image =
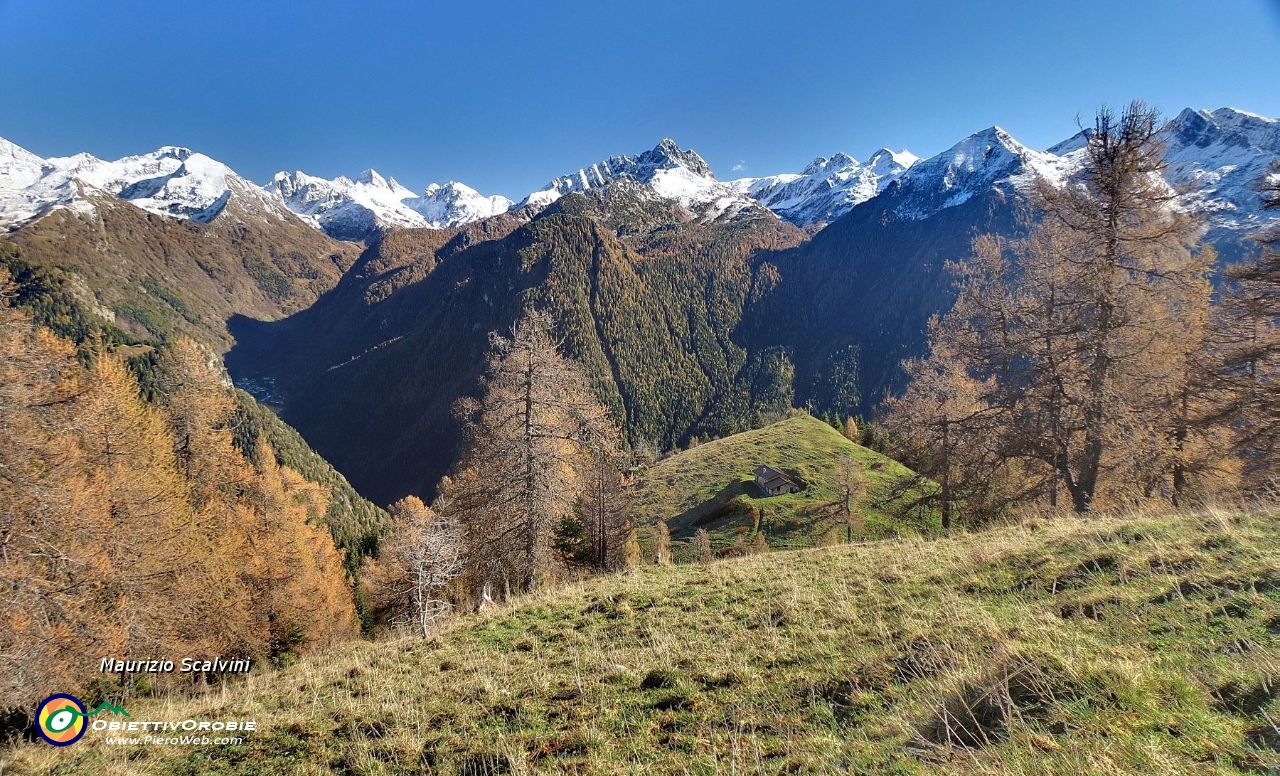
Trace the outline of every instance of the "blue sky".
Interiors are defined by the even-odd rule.
[[[1280,2],[1273,0],[1078,0],[1051,4],[1038,0],[845,0],[836,2],[612,0],[585,2],[242,0],[0,0],[0,134],[44,157],[86,151],[111,158],[168,144],[193,146],[262,183],[277,169],[299,169],[328,177],[373,167],[416,189],[447,178],[518,198],[554,176],[613,154],[641,152],[666,135],[700,152],[722,178],[800,170],[814,156],[844,151],[862,159],[882,145],[931,156],[973,131],[998,123],[1027,145],[1045,147],[1072,134],[1077,113],[1087,119],[1096,106],[1141,97],[1172,114],[1185,107],[1233,106],[1280,117]]]

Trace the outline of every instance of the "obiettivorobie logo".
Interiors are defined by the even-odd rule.
[[[66,694],[55,694],[42,701],[37,710],[36,717],[37,732],[47,743],[57,746],[67,746],[76,742],[83,736],[88,726],[87,718],[105,710],[117,715],[130,716],[123,708],[104,702],[92,711],[86,711],[83,703],[76,697]]]
[[[36,717],[36,729],[41,738],[51,745],[67,746],[81,739],[87,730],[106,731],[115,736],[106,738],[102,743],[121,745],[234,745],[244,743],[243,733],[256,731],[256,720],[207,720],[189,719],[178,721],[107,720],[100,718],[89,722],[88,718],[107,710],[118,716],[131,717],[122,707],[104,702],[90,712],[78,698],[61,692],[47,698],[38,707]],[[226,733],[242,734],[232,737]]]

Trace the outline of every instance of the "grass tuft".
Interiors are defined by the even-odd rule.
[[[8,753],[7,773],[191,774],[344,773],[384,776],[416,774],[711,774],[852,773],[1071,776],[1146,773],[1229,776],[1280,772],[1280,656],[1274,630],[1280,615],[1278,513],[1274,510],[1077,518],[1037,517],[1034,526],[1015,525],[941,540],[914,538],[758,555],[706,565],[659,567],[577,583],[456,621],[437,638],[347,645],[200,696],[139,698],[127,704],[135,719],[256,718],[261,729],[233,747],[108,746],[96,731],[65,751],[27,743]]]

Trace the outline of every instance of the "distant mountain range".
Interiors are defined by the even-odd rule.
[[[399,227],[451,228],[481,220],[508,211],[515,203],[502,196],[486,197],[462,183],[430,184],[421,196],[400,185],[394,178],[386,179],[370,168],[353,180],[343,177],[330,180],[310,176],[302,172],[277,173],[266,189],[276,195],[294,212],[336,239],[364,240],[385,229]]]
[[[1027,148],[999,127],[990,127],[927,159],[882,148],[862,162],[844,153],[817,159],[800,173],[720,181],[700,155],[667,139],[642,154],[615,156],[564,175],[519,200],[483,196],[458,182],[430,187],[420,195],[374,172],[328,180],[293,171],[259,187],[213,159],[177,146],[108,163],[87,155],[47,160],[0,140],[0,247],[35,265],[55,268],[86,307],[144,341],[187,332],[218,348],[237,383],[270,403],[365,494],[384,504],[410,492],[428,496],[456,458],[464,435],[452,411],[456,399],[477,393],[489,333],[506,331],[529,303],[549,312],[562,331],[565,353],[583,364],[596,391],[633,441],[666,448],[745,427],[762,415],[798,406],[844,414],[871,413],[885,391],[901,387],[900,361],[923,351],[927,319],[952,305],[954,291],[945,263],[966,256],[975,233],[1018,234],[1024,193],[1037,177],[1063,182],[1083,163],[1084,132],[1043,151]],[[1247,238],[1266,220],[1253,187],[1280,153],[1280,121],[1232,109],[1181,112],[1166,126],[1170,184],[1181,192],[1180,205],[1207,213],[1211,240],[1227,262],[1254,248]]]
[[[561,176],[519,200],[484,195],[458,181],[431,185],[420,195],[370,169],[355,178],[323,179],[300,171],[279,173],[265,186],[256,185],[216,160],[186,148],[170,147],[109,162],[87,154],[45,159],[0,138],[0,228],[12,229],[56,208],[84,208],[86,193],[105,191],[152,213],[200,222],[211,222],[233,199],[258,216],[281,216],[286,209],[337,240],[368,240],[390,228],[457,228],[522,206],[539,211],[566,194],[591,190],[623,178],[638,182],[657,196],[674,200],[702,220],[726,217],[758,204],[800,227],[821,228],[898,183],[918,193],[902,203],[899,215],[920,220],[986,189],[1024,186],[1034,173],[1060,179],[1078,163],[1084,139],[1083,132],[1044,151],[1030,150],[997,126],[969,135],[941,154],[922,160],[909,152],[880,149],[863,162],[843,153],[817,158],[801,172],[719,181],[703,158],[667,139],[637,156],[615,156]],[[1185,109],[1166,125],[1170,183],[1185,190],[1185,205],[1207,211],[1215,228],[1248,229],[1263,217],[1251,188],[1268,163],[1280,156],[1280,121],[1229,108],[1212,111]]]

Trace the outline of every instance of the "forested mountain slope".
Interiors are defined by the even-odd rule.
[[[1014,235],[1017,231],[1017,196],[994,188],[982,191],[964,202],[921,219],[905,218],[896,212],[910,200],[910,189],[892,184],[888,190],[822,230],[808,243],[769,258],[776,267],[777,283],[746,311],[737,336],[752,349],[783,348],[790,354],[795,366],[795,404],[843,414],[871,414],[886,390],[901,387],[900,361],[922,352],[929,317],[949,308],[954,300],[953,278],[945,264],[967,257],[974,236],[990,232]]]
[[[112,316],[110,309],[102,307],[80,271],[90,271],[89,265],[77,263],[65,268],[55,262],[47,264],[32,263],[10,243],[0,242],[0,291],[4,306],[18,308],[31,317],[34,323],[78,345],[79,359],[89,361],[99,349],[114,352],[126,359],[144,397],[150,404],[162,401],[167,390],[157,370],[157,360],[166,343],[181,336],[184,330],[159,327],[156,332],[144,328],[140,336],[123,316]],[[292,469],[330,494],[322,518],[339,549],[346,551],[344,561],[349,572],[354,572],[363,557],[371,552],[385,527],[385,512],[355,492],[347,479],[314,451],[299,434],[248,394],[240,391],[234,397],[233,439],[242,454],[262,466],[265,462],[256,460],[260,442],[268,443],[278,464]],[[219,331],[225,336],[224,327],[192,327],[207,349],[205,367],[210,377],[225,383],[228,379],[210,342],[216,343]],[[110,288],[110,275],[97,276]]]
[[[233,325],[239,344],[227,357],[236,379],[272,380],[285,418],[375,501],[389,501],[408,493],[429,494],[457,456],[462,437],[451,407],[462,396],[475,395],[490,332],[507,332],[527,304],[549,311],[557,324],[565,354],[581,362],[601,399],[624,424],[632,439],[669,447],[693,433],[717,432],[725,424],[742,425],[753,406],[790,407],[789,372],[778,353],[750,354],[730,337],[747,303],[757,294],[754,268],[757,254],[796,245],[804,235],[755,205],[708,223],[696,222],[678,205],[626,180],[563,198],[525,224],[518,212],[454,232],[399,231],[368,253],[341,284],[305,313],[272,325],[238,319]]]

